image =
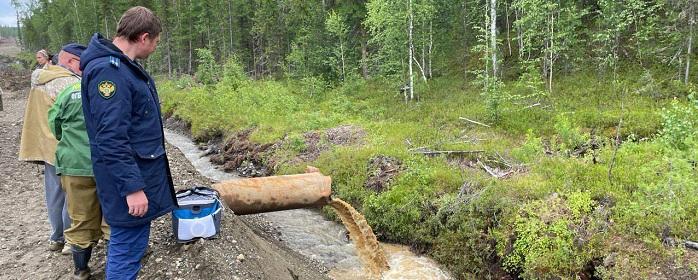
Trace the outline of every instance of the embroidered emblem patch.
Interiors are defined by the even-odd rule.
[[[116,86],[113,82],[108,80],[103,80],[105,81],[101,81],[98,85],[98,90],[101,96],[105,99],[109,99],[115,95],[116,91]]]

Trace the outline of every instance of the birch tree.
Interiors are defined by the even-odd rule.
[[[374,55],[374,64],[378,66],[382,74],[393,77],[404,76],[405,81],[404,100],[412,100],[416,99],[415,86],[415,67],[423,82],[427,82],[427,74],[424,63],[420,63],[415,54],[419,52],[418,46],[424,46],[421,48],[428,48],[429,44],[420,44],[424,40],[428,40],[429,34],[421,33],[422,37],[415,30],[415,26],[428,26],[434,14],[433,2],[426,0],[410,0],[406,1],[390,0],[372,0],[367,3],[367,16],[364,22],[368,29],[371,36],[370,42],[378,48],[378,52]]]
[[[334,51],[335,59],[338,63],[334,63],[339,71],[340,80],[344,81],[346,78],[346,57],[345,53],[348,28],[343,17],[336,12],[332,11],[328,14],[325,25],[328,31],[332,36],[336,38],[337,42],[337,46]]]

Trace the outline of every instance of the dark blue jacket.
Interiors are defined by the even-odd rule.
[[[109,225],[125,227],[141,225],[171,211],[176,205],[173,185],[165,149],[159,101],[153,80],[138,63],[130,59],[108,40],[103,38],[100,34],[94,34],[86,50],[82,53],[80,67],[83,71],[82,88],[82,103],[90,145],[93,169],[97,186],[97,190],[103,213]],[[127,194],[143,189],[148,199],[148,210],[145,216],[140,218],[129,215],[126,200]]]

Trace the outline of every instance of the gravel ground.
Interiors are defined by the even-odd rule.
[[[188,245],[176,244],[172,236],[171,221],[168,214],[153,222],[149,251],[144,258],[140,279],[327,279],[326,268],[292,251],[279,242],[273,225],[256,217],[239,218],[226,209],[223,215],[221,235],[219,239],[200,241]],[[0,192],[4,194],[0,198],[0,217],[3,225],[0,229],[0,279],[69,279],[72,272],[72,258],[48,251],[48,241],[49,227],[44,199],[42,168],[38,165],[17,161],[17,155],[27,90],[3,93],[4,110],[0,112]],[[179,188],[188,187],[198,184],[208,185],[210,181],[198,173],[178,149],[168,145],[167,149],[175,185]],[[90,265],[93,269],[94,279],[104,279],[104,246],[98,245],[95,249]]]

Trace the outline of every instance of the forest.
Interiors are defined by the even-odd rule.
[[[0,26],[0,37],[6,37],[4,38],[11,37],[17,37],[18,32],[17,34],[18,29],[16,27],[4,26]]]
[[[410,245],[414,251],[429,255],[460,279],[698,279],[698,251],[691,247],[698,238],[698,134],[694,30],[697,1],[693,0],[270,0],[162,0],[140,1],[110,0],[13,0],[20,28],[17,35],[29,67],[33,51],[43,48],[55,51],[68,42],[86,43],[95,31],[111,37],[122,12],[135,4],[151,8],[160,18],[164,27],[158,51],[142,63],[158,77],[158,87],[167,117],[184,121],[199,142],[222,138],[225,143],[244,141],[249,148],[225,145],[240,157],[220,159],[232,171],[248,165],[264,166],[271,175],[297,173],[310,163],[333,177],[333,192],[363,213],[381,240]],[[335,131],[350,130],[352,137],[338,142]]]

